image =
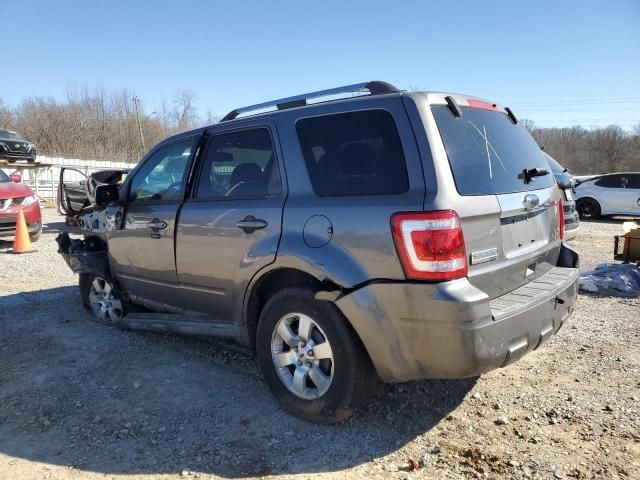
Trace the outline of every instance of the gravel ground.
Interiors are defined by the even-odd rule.
[[[254,360],[245,351],[222,342],[113,329],[94,323],[80,304],[75,277],[56,253],[55,236],[64,226],[53,210],[46,210],[46,228],[34,254],[17,256],[0,253],[0,479],[194,478],[360,478],[387,479],[494,478],[640,478],[640,301],[582,296],[569,323],[543,347],[510,366],[475,379],[456,381],[422,381],[384,387],[379,397],[345,423],[328,427],[309,424],[281,411],[263,383]],[[619,221],[585,223],[574,243],[586,268],[611,259],[612,235],[622,230]],[[420,469],[409,473],[409,458],[420,462]],[[0,241],[0,252],[11,245]]]

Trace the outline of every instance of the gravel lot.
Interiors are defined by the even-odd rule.
[[[113,329],[94,323],[80,304],[75,277],[56,253],[55,237],[65,225],[53,210],[46,210],[44,233],[35,254],[16,256],[0,253],[0,479],[194,478],[384,478],[401,479],[480,478],[640,478],[640,301],[582,296],[568,325],[543,347],[510,366],[475,379],[460,381],[423,381],[383,387],[379,397],[345,423],[328,427],[309,424],[283,413],[262,382],[255,362],[245,351],[222,342]],[[620,221],[584,223],[575,245],[586,268],[611,259],[612,235],[621,231]],[[411,472],[406,467],[409,458],[421,462],[421,469]],[[11,243],[0,241],[0,251],[8,249]]]

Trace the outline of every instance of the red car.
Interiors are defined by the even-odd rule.
[[[17,217],[20,208],[22,208],[25,218],[30,236],[32,241],[37,241],[41,235],[42,225],[41,211],[38,197],[34,193],[32,189],[26,185],[14,182],[10,176],[0,170],[0,237],[14,236],[15,232]]]

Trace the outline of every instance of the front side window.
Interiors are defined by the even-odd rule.
[[[376,195],[397,194],[407,192],[409,185],[405,160],[399,134],[393,118],[389,112],[382,110],[367,110],[300,119],[297,123],[296,128],[301,148],[314,190],[320,196]]]
[[[277,196],[281,193],[281,185],[279,169],[274,150],[270,132],[266,127],[236,131],[215,135],[210,140],[204,157],[197,190],[197,198],[202,199],[245,198],[265,198]]]
[[[189,139],[162,147],[152,154],[135,174],[131,182],[128,201],[133,202],[158,201],[175,200],[183,198],[186,180],[185,172],[189,161],[193,144],[193,139]]]

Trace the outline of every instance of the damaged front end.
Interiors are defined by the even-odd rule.
[[[117,228],[122,218],[122,207],[117,206],[113,207],[106,207],[89,210],[78,217],[78,225],[84,235],[84,239],[74,239],[66,232],[61,233],[56,239],[59,247],[58,251],[63,257],[68,266],[76,273],[83,273],[101,277],[107,279],[111,279],[108,257],[107,235],[110,230]]]
[[[83,239],[72,239],[67,232],[63,232],[55,239],[59,246],[58,251],[62,256],[66,263],[73,272],[80,274],[89,274],[93,276],[98,276],[107,279],[111,279],[111,275],[108,261],[107,248],[106,242],[98,236],[88,236]]]

